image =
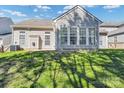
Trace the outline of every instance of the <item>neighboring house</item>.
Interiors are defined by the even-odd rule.
[[[7,50],[11,43],[12,37],[12,32],[11,25],[13,25],[13,22],[10,18],[6,17],[0,17],[0,47],[3,46],[5,51],[6,50]]]
[[[80,6],[76,6],[61,15],[53,20],[48,20],[34,19],[21,22],[12,26],[13,28],[13,44],[16,45],[20,45],[20,47],[26,50],[66,50],[85,49],[97,49],[99,46],[99,26],[102,22],[97,18],[93,15]]]
[[[30,20],[24,21],[19,23],[12,26],[13,28],[13,45],[20,45],[21,48],[27,50],[55,50],[55,32],[53,22],[50,20],[33,19],[32,19]]]
[[[115,22],[111,23],[113,22],[104,22],[106,23],[102,23],[100,26],[99,37],[99,48],[108,48],[108,33],[112,31],[117,30],[119,28],[119,24],[117,23],[113,23]]]
[[[120,48],[120,47],[116,47],[116,45],[111,43],[113,42],[113,43],[117,40],[112,39],[113,35],[113,33],[120,31],[120,29],[123,30],[124,23],[123,25],[123,23],[113,22],[104,22],[106,23],[102,23],[100,26],[99,37],[99,48],[116,48],[114,47],[119,48]],[[124,47],[124,46],[122,46],[123,49]],[[124,40],[120,41],[121,42]],[[123,36],[120,37],[123,37],[124,38]]]
[[[122,49],[123,48],[124,50],[124,26],[123,25],[121,26],[116,30],[112,31],[113,32],[108,33],[108,48],[115,48]]]

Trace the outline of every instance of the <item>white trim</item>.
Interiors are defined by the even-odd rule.
[[[68,27],[67,30],[67,45],[70,46],[70,27]]]
[[[84,27],[79,27],[79,33],[80,31],[80,29],[85,29],[86,33],[88,32],[87,31],[86,29],[88,28]],[[80,33],[79,34],[79,45],[81,46],[83,46],[81,45],[86,46],[86,44],[80,44]],[[85,36],[87,39],[87,33],[86,36]],[[87,41],[87,40],[86,38],[86,43]]]
[[[72,28],[76,28],[76,32],[77,32],[78,27],[79,26],[71,26],[70,29]],[[70,43],[71,46],[77,46],[77,40],[75,45],[73,45]],[[79,33],[77,33],[75,33],[77,34]],[[75,35],[77,36],[79,35],[77,35]],[[70,38],[70,37],[69,36],[69,38]],[[77,37],[77,38],[78,38],[79,37]]]
[[[88,47],[89,43],[89,28],[86,28],[86,44]]]
[[[89,36],[93,38],[94,37],[95,39],[95,43],[94,41],[95,44],[93,45],[96,45],[96,28],[94,27],[89,27],[88,30],[89,33],[89,29],[94,29],[94,36],[93,35]],[[87,41],[89,42],[89,40]],[[89,44],[89,45],[90,45],[91,44]]]
[[[73,7],[69,10],[62,14],[58,17],[52,20],[55,22],[62,18],[66,15],[73,11],[73,9],[77,9],[78,8],[82,11],[86,13],[92,17],[93,18],[97,20],[97,21],[102,23],[103,22],[89,12],[82,7],[78,5],[77,5]]]
[[[77,26],[77,44],[79,47],[80,43],[80,36],[79,33],[80,35],[79,31],[80,27]]]

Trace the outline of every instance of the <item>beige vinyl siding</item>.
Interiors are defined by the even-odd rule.
[[[41,48],[41,50],[55,50],[55,32],[53,31],[48,31],[50,30],[46,31],[47,30],[43,31],[35,31],[21,30],[15,30],[17,31],[13,31],[13,38],[14,36],[13,41],[14,46],[16,43],[16,45],[20,45],[19,42],[19,36],[21,31],[25,31],[25,45],[24,46],[20,46],[25,49],[30,49],[31,47],[32,40],[35,41],[36,39],[36,48]],[[46,46],[45,43],[45,32],[50,32],[50,43],[51,41],[50,46]],[[33,38],[29,37],[33,35],[35,36],[39,36],[40,39],[41,37],[41,43],[38,44],[40,45],[37,45],[38,41],[37,39],[32,37]]]
[[[109,36],[109,48],[123,48],[124,50],[124,34],[119,34],[117,35]]]

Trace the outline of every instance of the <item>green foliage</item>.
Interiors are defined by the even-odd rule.
[[[18,51],[14,52],[0,53],[0,87],[16,87],[20,88],[24,87],[25,88],[29,87],[35,88],[33,87],[41,88],[39,87],[46,88],[44,87],[51,88],[51,87],[58,88],[64,88],[69,87],[69,88],[73,87],[77,88],[82,87],[86,88],[87,87],[124,87],[124,50],[104,49],[105,50],[100,50],[96,52],[88,52],[84,51],[74,52],[67,52],[59,53],[55,51],[42,51],[34,52]]]

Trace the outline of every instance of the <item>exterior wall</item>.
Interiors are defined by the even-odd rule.
[[[12,31],[11,27],[9,26],[13,25],[13,22],[10,18],[6,17],[0,17],[0,34],[2,34],[11,33]]]
[[[39,45],[40,47],[40,42],[39,44],[40,40],[39,42],[39,37],[30,37],[29,35],[29,42],[31,43],[28,43],[29,45],[28,44],[29,48],[34,49],[40,49]],[[35,46],[32,45],[33,42],[35,42]]]
[[[107,32],[110,32],[118,29],[118,27],[100,27],[100,32],[105,32],[103,31]]]
[[[5,46],[5,47],[10,45],[11,43],[12,38],[12,34],[8,34],[4,35],[0,35],[1,40],[0,38],[0,40],[2,45]]]
[[[107,37],[109,38],[109,48],[119,48],[124,49],[124,34],[118,34],[120,35],[115,35]]]
[[[4,35],[0,35],[0,48],[2,44],[3,48],[4,46],[4,51],[10,50],[9,49],[9,48],[12,42],[12,34],[8,34]]]
[[[99,48],[109,48],[108,43],[108,39],[109,41],[108,36],[109,35],[99,35]],[[105,32],[109,33],[110,32],[118,29],[118,27],[100,27],[99,29],[101,30],[99,31],[104,33]],[[102,45],[101,43],[102,41]]]
[[[0,46],[3,45],[3,40],[4,39],[0,38]]]
[[[108,48],[108,39],[107,35],[100,35],[99,38],[99,48]]]
[[[69,48],[72,49],[77,49],[75,48],[80,49],[80,48],[83,49],[88,49],[92,48],[90,49],[98,48],[99,41],[98,38],[99,40],[98,36],[99,28],[99,24],[98,20],[97,20],[93,17],[91,17],[87,12],[80,10],[82,9],[77,8],[75,9],[66,15],[62,17],[56,21],[55,20],[56,32],[57,36],[58,36],[56,40],[58,44],[57,43],[57,48],[60,49],[68,48],[69,50]],[[60,45],[60,35],[59,37],[60,29],[61,25],[66,25],[66,26],[68,29],[69,31],[69,28],[74,26],[88,29],[89,28],[95,28],[96,32],[95,34],[96,36],[96,41],[95,39],[96,45],[89,45],[88,39],[88,35],[89,35],[88,31],[86,31],[86,37],[87,35],[86,39],[87,37],[86,41],[87,39],[86,43],[88,44],[82,46],[80,45],[72,46],[74,45],[68,45],[70,44],[66,45]],[[79,38],[79,34],[78,33],[77,38]],[[69,39],[68,42],[69,44]]]
[[[29,50],[33,48],[34,49],[49,50],[55,50],[55,32],[53,31],[48,31],[50,30],[46,31],[48,30],[42,31],[36,31],[22,30],[17,30],[13,31],[13,44],[16,45],[20,45],[19,40],[19,36],[21,31],[25,31],[25,45],[20,47],[24,49],[29,49]],[[50,32],[50,46],[46,46],[45,43],[45,32]],[[36,42],[36,46],[34,47],[31,46],[31,42]],[[30,37],[34,35],[35,36],[39,36],[37,37]]]

